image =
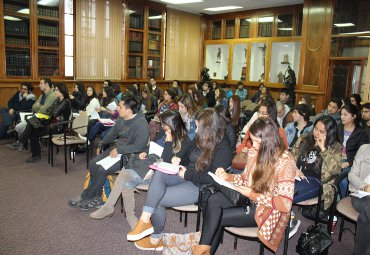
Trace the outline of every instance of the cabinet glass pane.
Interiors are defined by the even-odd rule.
[[[160,34],[156,34],[148,33],[148,54],[151,55],[160,55],[161,43],[161,36]]]
[[[267,16],[263,17],[259,17],[258,20],[258,36],[261,37],[270,37],[272,36],[272,32],[274,17],[272,16]]]
[[[248,44],[242,43],[244,44],[234,44],[233,47],[233,54],[232,73],[232,80],[246,80],[246,70],[247,62],[246,64],[247,58],[247,54]]]
[[[212,32],[212,39],[221,39],[221,23],[222,25],[221,21],[213,21]]]
[[[42,76],[59,76],[59,51],[49,50],[39,50],[38,53],[39,71],[39,75]]]
[[[143,51],[143,34],[142,32],[130,31],[129,34],[129,52],[136,53],[142,53]]]
[[[142,78],[142,57],[140,56],[129,56],[128,71],[128,76],[131,78]]]
[[[130,17],[130,28],[143,29],[144,27],[144,12],[142,8],[140,8],[130,7],[129,13]]]
[[[147,70],[147,76],[148,78],[152,77],[156,78],[159,77],[160,73],[160,58],[158,57],[148,57]]]
[[[292,35],[293,19],[293,14],[288,14],[284,15],[279,15],[278,18],[278,28],[277,35],[280,36],[290,36]]]
[[[206,50],[206,67],[209,68],[209,72],[211,80],[212,79],[228,79],[228,72],[229,50],[229,45],[227,44],[215,44],[213,45],[207,45]]]
[[[297,32],[297,36],[301,36],[302,32],[302,26],[303,18],[303,14],[301,11],[298,15],[298,25]]]
[[[29,1],[26,0],[22,1],[15,1],[3,0],[4,8],[5,43],[6,71],[7,76],[31,76],[30,59],[30,29],[29,6]]]
[[[235,36],[235,20],[226,20],[226,21],[225,38],[228,39],[233,39]]]
[[[242,38],[249,38],[250,36],[250,18],[245,18],[247,19],[240,19],[240,26],[239,37]]]
[[[37,5],[38,23],[38,45],[44,47],[54,47],[56,50],[59,45],[59,1],[52,1],[48,2],[42,1],[38,1]]]
[[[251,45],[251,49],[250,70],[250,75],[249,73],[250,78],[249,79],[250,81],[263,82],[265,81],[265,66],[266,58],[265,60],[266,54],[266,50],[267,48],[265,43],[252,43]]]
[[[356,37],[355,37],[332,38],[331,43],[331,49],[330,56],[333,57],[367,57],[369,53],[370,42],[369,37],[363,36],[364,37],[358,36]]]
[[[159,11],[149,9],[148,25],[149,31],[161,32],[162,18],[162,13]]]
[[[300,50],[301,42],[282,42],[280,43],[272,43],[271,55],[269,80],[273,83],[283,83],[284,76],[288,66],[294,71],[297,77],[298,77]]]

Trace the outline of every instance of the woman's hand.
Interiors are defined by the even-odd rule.
[[[251,192],[251,188],[244,186],[236,186],[235,189],[243,195],[247,197],[249,197]]]
[[[147,153],[145,152],[143,152],[139,154],[139,159],[141,160],[145,160],[147,156]]]
[[[110,153],[110,157],[114,158],[118,156],[118,152],[116,148],[114,148]]]
[[[165,130],[166,137],[165,141],[167,141],[172,142],[173,140],[172,134],[170,130],[168,129]]]
[[[326,135],[321,135],[316,142],[317,146],[320,146],[318,147],[322,150],[320,151],[323,152],[326,150],[325,144],[326,140]]]
[[[226,179],[226,173],[224,169],[222,168],[217,168],[215,174],[215,175],[224,180]]]
[[[171,159],[171,163],[174,165],[175,165],[179,166],[181,161],[181,158],[175,156]]]
[[[342,168],[346,168],[349,167],[349,163],[347,162],[343,162],[342,164]]]
[[[72,101],[74,98],[74,96],[70,94],[69,96]]]
[[[95,108],[96,112],[100,112],[101,111],[100,107],[96,107],[98,108]]]
[[[178,174],[182,179],[184,179],[185,171],[186,173],[186,168],[184,166],[180,166]]]

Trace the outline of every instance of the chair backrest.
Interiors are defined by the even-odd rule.
[[[73,120],[72,125],[72,129],[76,132],[82,136],[84,136],[87,134],[88,126],[88,117],[87,112],[80,112],[80,114]]]

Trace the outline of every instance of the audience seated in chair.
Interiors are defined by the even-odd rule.
[[[114,125],[104,139],[99,142],[97,152],[97,156],[89,162],[89,169],[91,178],[91,182],[88,186],[77,198],[68,200],[68,204],[72,207],[80,207],[81,210],[88,210],[94,207],[102,205],[101,197],[102,195],[102,188],[106,179],[106,176],[121,170],[119,161],[109,168],[105,169],[100,165],[95,164],[99,161],[109,156],[113,158],[118,157],[118,154],[122,154],[129,155],[142,152],[147,146],[149,139],[149,131],[148,124],[144,116],[140,111],[141,102],[134,98],[127,97],[119,103],[118,109],[119,117]],[[101,153],[101,147],[114,143],[115,143],[115,147]]]
[[[72,109],[73,112],[77,113],[84,108],[87,95],[83,86],[81,83],[77,83],[74,85],[74,89],[72,93],[72,94],[69,95],[70,101],[71,101]]]
[[[206,173],[215,172],[218,167],[226,168],[230,166],[232,157],[232,152],[227,138],[224,133],[225,131],[225,123],[214,109],[207,108],[197,114],[196,120],[197,124],[197,133],[196,137],[192,142],[189,152],[185,157],[180,158],[173,154],[170,157],[174,156],[171,161],[174,164],[181,164],[180,170],[178,175],[171,175],[156,171],[151,182],[144,208],[139,221],[134,230],[128,233],[127,237],[129,241],[135,241],[135,246],[140,249],[147,250],[160,250],[164,247],[160,239],[164,228],[166,217],[166,207],[172,207],[192,204],[198,201],[199,190],[199,186],[213,182],[213,179]]]
[[[148,122],[154,117],[158,110],[158,100],[155,96],[151,94],[150,89],[147,87],[146,87],[141,91],[142,103],[142,108]]]
[[[108,199],[100,209],[90,214],[90,217],[94,219],[102,219],[114,213],[114,206],[119,196],[122,194],[127,221],[132,229],[137,225],[137,218],[135,215],[135,205],[134,190],[137,185],[146,184],[150,181],[144,177],[148,174],[149,166],[158,160],[159,156],[152,154],[148,155],[148,148],[146,151],[131,157],[127,166],[126,169],[122,169],[117,177],[113,188]],[[185,158],[190,148],[191,142],[187,135],[186,129],[179,113],[173,110],[167,110],[159,116],[162,126],[165,131],[165,136],[164,149],[161,157],[164,162],[171,163],[171,159],[175,155],[179,158]],[[140,168],[132,168],[136,165],[140,165]],[[131,162],[134,160],[140,162]]]
[[[188,136],[190,140],[194,139],[196,135],[196,131],[195,116],[197,112],[197,109],[194,103],[194,101],[190,95],[183,95],[178,99],[179,112],[183,121],[184,121],[187,131]]]
[[[279,134],[277,125],[274,120],[263,118],[259,118],[251,125],[250,130],[253,147],[248,150],[248,161],[245,170],[242,174],[229,174],[225,172],[224,168],[217,168],[216,175],[224,180],[236,185],[236,191],[249,198],[252,203],[248,206],[241,205],[236,207],[220,192],[216,192],[209,197],[207,206],[205,212],[203,223],[202,234],[199,245],[193,246],[193,254],[198,255],[215,254],[221,240],[221,236],[223,227],[259,227],[258,238],[268,247],[276,253],[284,232],[285,227],[289,221],[294,189],[294,179],[297,170],[294,159],[287,150]]]
[[[309,121],[310,114],[309,112],[309,108],[304,104],[300,104],[293,107],[292,111],[293,122],[289,123],[285,128],[286,138],[287,136],[288,147],[291,148],[293,147],[299,137],[303,135],[311,132],[313,127],[312,122]]]
[[[327,107],[327,109],[323,110],[322,113],[317,114],[313,119],[312,122],[314,122],[320,117],[324,115],[328,115],[335,119],[338,125],[341,122],[340,117],[340,110],[342,106],[342,100],[338,98],[331,98],[331,99]]]

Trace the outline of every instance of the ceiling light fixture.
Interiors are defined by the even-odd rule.
[[[23,20],[12,16],[9,16],[5,15],[4,18],[5,20],[14,21],[20,21]]]
[[[215,7],[203,9],[206,11],[216,12],[219,11],[231,10],[243,8],[244,7],[236,6],[225,6],[221,7]]]
[[[351,23],[335,23],[334,26],[339,27],[351,27],[356,25],[352,23]]]
[[[157,15],[159,16],[149,16],[148,20],[149,19],[162,19],[162,15]]]
[[[194,3],[203,2],[203,0],[162,0],[160,1],[172,4],[183,4]]]
[[[292,31],[292,28],[278,28],[278,30],[285,31]]]
[[[21,9],[16,12],[18,13],[25,14],[29,14],[30,12],[29,8],[23,8],[25,9]]]

